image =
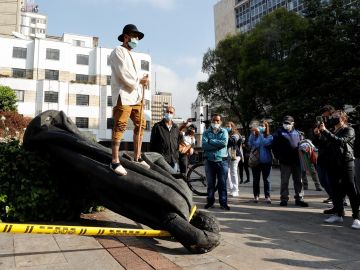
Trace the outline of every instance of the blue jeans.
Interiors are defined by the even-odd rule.
[[[228,161],[226,160],[217,162],[206,160],[205,163],[205,168],[208,187],[207,188],[207,202],[212,205],[215,201],[215,192],[216,178],[218,187],[219,201],[220,205],[227,205],[227,190],[226,185],[227,187],[228,167]]]
[[[254,197],[259,197],[260,193],[260,180],[261,174],[262,174],[264,185],[264,194],[266,198],[270,198],[271,184],[269,177],[271,169],[271,164],[259,163],[256,167],[252,168],[253,178],[253,191]]]

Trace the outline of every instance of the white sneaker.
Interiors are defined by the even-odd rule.
[[[145,162],[145,161],[140,158],[139,157],[138,161],[135,161],[136,163],[140,165],[146,169],[150,169],[150,165]]]
[[[323,221],[326,223],[341,223],[343,222],[343,218],[341,216],[335,215],[331,215],[331,216]]]
[[[270,197],[266,197],[265,200],[266,203],[271,204],[271,198]]]
[[[114,168],[114,164],[110,163],[110,169],[114,171],[117,174],[123,176],[127,175],[127,172],[125,168],[120,164],[119,164],[115,167]]]
[[[236,192],[232,192],[231,195],[231,196],[235,197],[239,197],[239,192],[235,191]]]
[[[360,220],[358,219],[354,219],[353,223],[351,227],[354,229],[360,229]]]

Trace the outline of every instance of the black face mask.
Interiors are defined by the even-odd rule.
[[[340,123],[340,118],[335,118],[331,117],[333,118],[329,118],[328,123],[329,128],[332,128],[336,126],[336,125]]]
[[[340,123],[340,118],[332,118],[332,122],[333,126],[335,126]]]

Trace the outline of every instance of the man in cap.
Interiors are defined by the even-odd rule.
[[[307,207],[308,205],[303,199],[303,187],[301,177],[301,169],[300,160],[298,152],[298,147],[301,140],[301,133],[294,128],[294,118],[288,115],[283,118],[283,126],[276,131],[273,137],[273,141],[272,148],[274,156],[279,160],[280,166],[281,177],[280,198],[280,206],[287,206],[289,198],[289,180],[291,174],[293,179],[295,194],[295,204],[303,207]]]
[[[123,44],[115,48],[109,56],[112,71],[111,80],[111,84],[113,111],[114,126],[112,133],[112,160],[110,167],[114,172],[120,175],[126,175],[128,171],[120,164],[119,155],[119,150],[120,144],[123,134],[126,129],[129,117],[133,122],[135,127],[133,136],[134,146],[134,161],[146,168],[151,168],[148,164],[141,159],[141,144],[146,123],[145,121],[141,103],[143,100],[143,88],[148,85],[148,76],[140,73],[141,69],[138,65],[136,59],[136,55],[132,50],[136,47],[138,43],[145,35],[138,30],[136,26],[132,24],[128,24],[123,29],[122,34],[118,36],[118,40]]]

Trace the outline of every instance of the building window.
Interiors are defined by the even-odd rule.
[[[59,78],[59,71],[57,70],[50,70],[46,69],[45,72],[45,79],[50,80],[58,80]]]
[[[21,69],[13,68],[12,71],[12,77],[17,78],[26,78],[26,69]]]
[[[35,24],[36,23],[36,19],[35,18],[31,18],[31,23]]]
[[[88,75],[80,74],[76,74],[76,82],[88,83]]]
[[[111,76],[107,76],[107,85],[111,85]]]
[[[15,92],[17,99],[18,102],[24,102],[24,90],[15,90]]]
[[[25,48],[17,47],[13,47],[13,58],[21,58],[26,59],[27,55],[27,49]]]
[[[113,118],[107,118],[107,129],[113,129],[114,122]]]
[[[151,130],[151,122],[150,121],[146,121],[146,126],[145,130],[149,130],[147,131]]]
[[[107,96],[107,106],[112,107],[112,96]]]
[[[89,119],[85,117],[77,117],[75,118],[76,126],[79,128],[88,128],[88,125]]]
[[[73,40],[73,42],[72,42],[74,46],[85,47],[85,42],[81,40]]]
[[[76,97],[76,105],[85,106],[89,106],[89,95],[87,95],[77,94]]]
[[[45,91],[44,96],[44,102],[54,103],[58,103],[58,92],[50,91]]]
[[[89,57],[88,55],[84,55],[78,54],[77,57],[77,64],[82,65],[88,65],[89,61]]]
[[[107,65],[110,66],[110,55],[108,55],[107,58]]]
[[[141,69],[147,71],[149,71],[149,61],[141,60]]]
[[[48,48],[46,50],[46,59],[57,60],[59,60],[59,56],[60,52],[58,49],[54,49]]]
[[[31,34],[35,34],[35,30],[37,29],[34,28],[30,28],[30,32]]]

